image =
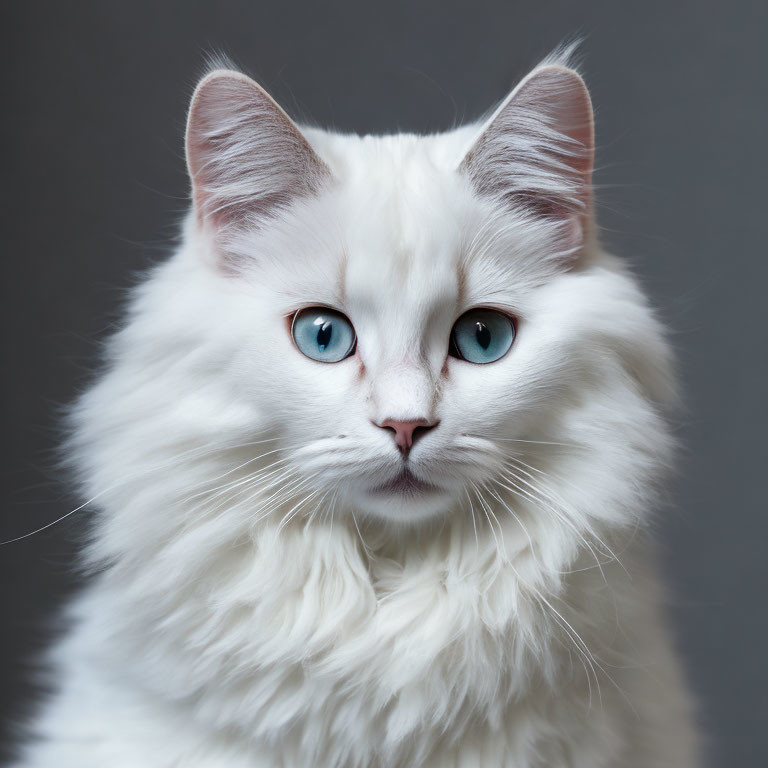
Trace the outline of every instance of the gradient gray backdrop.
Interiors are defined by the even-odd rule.
[[[90,379],[101,340],[119,316],[124,295],[139,270],[168,253],[188,198],[181,139],[187,102],[206,51],[224,50],[269,88],[292,115],[349,131],[440,130],[485,111],[540,57],[566,37],[582,33],[585,70],[597,110],[599,213],[607,242],[632,262],[669,325],[679,354],[688,407],[677,427],[686,451],[658,529],[664,546],[679,644],[698,699],[712,766],[768,766],[768,666],[766,662],[766,437],[767,302],[766,161],[766,3],[570,1],[367,2],[29,2],[0,5],[4,63],[0,72],[3,360],[3,486],[0,540],[12,538],[52,521],[78,503],[56,471],[52,449],[58,439],[58,412]],[[9,728],[29,707],[31,660],[51,632],[51,617],[72,583],[72,558],[87,512],[32,537],[0,548],[0,715]]]

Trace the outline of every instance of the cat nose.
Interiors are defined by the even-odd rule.
[[[381,428],[389,430],[393,432],[396,445],[405,458],[407,457],[416,439],[420,437],[428,431],[436,426],[437,422],[431,423],[425,419],[409,420],[404,421],[392,419],[388,419],[375,425]]]

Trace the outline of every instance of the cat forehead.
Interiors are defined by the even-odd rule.
[[[317,301],[381,317],[397,308],[401,317],[430,314],[439,306],[455,308],[465,304],[515,304],[528,286],[539,284],[547,277],[545,242],[510,211],[501,211],[477,193],[459,168],[466,146],[472,142],[477,129],[464,127],[450,133],[431,136],[399,135],[376,137],[345,136],[316,129],[305,129],[306,137],[333,174],[334,182],[299,215],[296,227],[284,231],[283,249],[300,257],[285,263],[291,295],[304,302],[310,295]]]
[[[427,166],[448,172],[455,171],[479,131],[479,124],[469,124],[447,132],[429,135],[403,133],[387,135],[369,135],[343,134],[315,128],[302,128],[302,132],[312,147],[327,163],[337,177],[350,181],[359,173],[399,174],[404,177],[411,171],[418,172]]]
[[[310,131],[307,136],[329,166],[337,181],[333,194],[345,247],[344,289],[349,296],[370,294],[373,285],[377,294],[396,291],[401,302],[411,293],[423,303],[433,293],[445,298],[457,294],[461,267],[463,227],[469,195],[467,183],[457,171],[464,134],[433,136],[400,135],[377,137],[341,136]]]

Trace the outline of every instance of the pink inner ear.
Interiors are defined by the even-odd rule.
[[[523,92],[529,89],[533,92],[527,98],[532,110],[540,111],[551,128],[566,139],[573,151],[563,156],[562,160],[576,170],[590,176],[592,170],[594,149],[594,133],[593,116],[590,97],[583,80],[572,70],[561,67],[547,67],[523,86]]]
[[[594,148],[592,111],[588,91],[578,74],[564,66],[548,65],[536,70],[518,86],[492,117],[478,140],[460,166],[467,172],[479,192],[497,197],[504,204],[546,219],[574,218],[575,226],[569,227],[569,234],[581,239],[591,202],[591,178]]]
[[[258,226],[266,218],[289,205],[294,198],[315,192],[322,180],[330,175],[326,165],[317,156],[293,122],[259,85],[237,72],[217,71],[204,78],[195,92],[188,117],[186,144],[188,165],[193,187],[195,206],[201,223],[210,223],[217,230]]]

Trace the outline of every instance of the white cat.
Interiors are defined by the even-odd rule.
[[[70,456],[95,507],[86,558],[95,577],[70,608],[71,628],[54,650],[55,692],[35,720],[19,768],[565,768],[689,768],[699,765],[690,705],[665,624],[648,526],[657,491],[674,449],[663,413],[676,397],[669,350],[660,327],[631,274],[598,246],[591,204],[593,133],[590,99],[581,78],[561,54],[535,68],[486,122],[438,135],[353,136],[300,130],[258,85],[240,73],[216,68],[199,83],[190,109],[186,147],[195,200],[178,253],[151,273],[135,294],[126,325],[109,343],[107,369],[74,410]]]

